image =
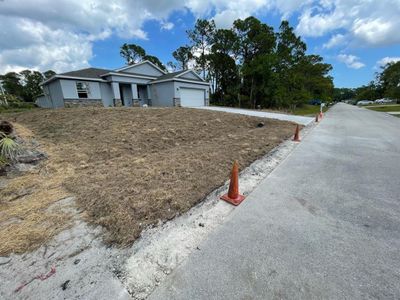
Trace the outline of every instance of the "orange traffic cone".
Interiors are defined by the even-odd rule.
[[[317,114],[315,120],[315,122],[319,122],[319,114]]]
[[[293,140],[294,141],[298,142],[302,141],[300,139],[299,131],[300,131],[299,125],[296,126],[295,134]]]
[[[321,119],[321,121],[323,117],[323,113],[322,110],[319,114],[319,119]]]
[[[226,201],[236,206],[240,204],[245,198],[244,196],[239,194],[238,166],[238,164],[236,160],[233,165],[228,193],[222,196],[221,195],[221,199]]]

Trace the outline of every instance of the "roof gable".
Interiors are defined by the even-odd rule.
[[[197,73],[192,70],[185,70],[187,71],[180,73],[182,74],[177,75],[176,77],[192,80],[199,80],[204,81]]]
[[[144,61],[133,65],[131,65],[115,70],[115,72],[120,72],[138,74],[148,76],[157,77],[161,76],[165,74],[165,72],[155,65],[149,61]]]

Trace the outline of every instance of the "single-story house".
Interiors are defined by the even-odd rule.
[[[55,75],[42,83],[43,95],[39,96],[36,102],[38,106],[48,108],[57,108],[78,105],[102,105],[106,107],[115,106],[144,106],[142,105],[169,107],[175,106],[192,107],[209,105],[209,82],[204,81],[194,70],[187,70],[171,73],[167,73],[149,61],[144,61],[139,63],[112,70],[93,68],[88,68]]]

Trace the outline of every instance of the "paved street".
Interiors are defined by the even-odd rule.
[[[323,121],[305,138],[286,160],[265,179],[230,216],[228,220],[208,237],[183,265],[177,268],[161,286],[153,292],[149,299],[400,299],[400,118],[344,104],[339,104],[330,109]]]
[[[291,121],[299,124],[306,125],[307,125],[313,121],[314,121],[314,118],[302,116],[291,115],[287,114],[275,113],[245,109],[232,108],[226,107],[206,106],[203,106],[199,107],[193,107],[193,108],[210,110],[226,112],[231,113],[242,114],[252,116],[260,117],[269,118],[287,121]]]

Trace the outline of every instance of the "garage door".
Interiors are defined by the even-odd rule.
[[[204,106],[204,97],[204,90],[186,88],[182,88],[180,89],[181,105],[183,107],[189,107]]]

